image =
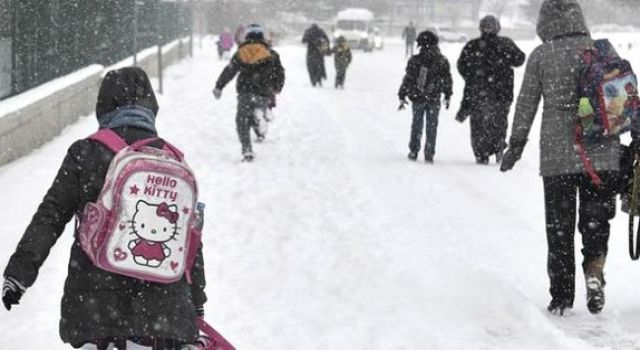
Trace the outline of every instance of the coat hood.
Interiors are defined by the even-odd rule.
[[[273,56],[271,52],[266,43],[259,41],[249,41],[242,44],[238,50],[238,55],[239,59],[242,63],[252,65],[261,63],[269,59]]]
[[[113,112],[123,107],[141,106],[149,110],[155,115],[157,114],[159,107],[152,87],[148,77],[144,70],[137,67],[126,67],[121,69],[109,71],[106,75],[101,84],[96,105],[96,115],[99,121],[104,116]]]
[[[541,7],[537,25],[537,34],[543,42],[547,42],[559,37],[578,34],[589,35],[589,31],[586,24],[582,10],[579,4],[576,0],[545,0]]]

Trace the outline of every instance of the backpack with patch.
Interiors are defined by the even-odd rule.
[[[578,112],[584,141],[589,142],[596,142],[605,137],[620,135],[630,130],[637,122],[640,111],[640,99],[638,95],[638,86],[637,79],[628,61],[621,58],[607,39],[595,41],[594,47],[583,52],[579,88],[580,100]]]
[[[582,54],[579,85],[579,105],[577,113],[579,121],[576,126],[576,135],[575,146],[587,172],[595,185],[601,182],[586,154],[584,143],[599,143],[603,138],[619,136],[633,129],[637,131],[640,115],[640,102],[637,79],[628,61],[621,58],[607,39],[595,40],[594,47],[586,50]]]
[[[103,187],[96,202],[87,204],[81,217],[78,231],[81,247],[97,267],[110,272],[152,282],[169,284],[180,280],[184,274],[190,283],[190,270],[195,260],[202,233],[195,227],[198,190],[195,177],[180,151],[166,142],[163,149],[149,147],[157,138],[142,140],[129,145],[111,129],[103,129],[88,138],[103,144],[115,153],[107,172]]]

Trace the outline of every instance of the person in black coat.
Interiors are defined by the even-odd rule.
[[[408,158],[414,162],[417,158],[421,147],[422,127],[426,128],[425,155],[425,161],[432,164],[435,153],[438,120],[441,103],[441,96],[444,95],[445,106],[448,110],[452,93],[452,81],[449,62],[441,53],[438,47],[438,38],[433,32],[425,31],[418,35],[416,42],[421,51],[409,59],[403,81],[398,93],[401,109],[406,103],[407,97],[412,101],[413,119],[409,147],[410,151]]]
[[[466,44],[457,62],[458,70],[466,82],[462,103],[456,119],[461,122],[471,117],[471,134],[472,146],[477,164],[487,164],[490,156],[495,154],[497,162],[501,162],[503,152],[507,145],[505,141],[508,125],[508,115],[514,96],[514,67],[519,67],[525,62],[526,56],[511,39],[499,36],[500,26],[498,19],[492,16],[486,16],[480,22],[481,37],[473,40]]]
[[[306,30],[303,36],[302,42],[307,44],[307,55],[306,62],[312,86],[322,86],[322,80],[327,78],[325,66],[324,56],[330,53],[329,39],[325,32],[317,24],[313,24],[310,28]]]
[[[155,349],[173,350],[195,341],[198,336],[195,317],[204,313],[203,306],[207,299],[204,291],[205,283],[202,253],[200,248],[191,276],[193,284],[189,284],[185,277],[173,284],[148,283],[134,278],[114,274],[96,267],[82,249],[76,231],[71,253],[61,306],[60,336],[63,341],[77,348],[93,343],[100,349],[105,349],[110,342],[124,348],[124,342],[131,341],[141,344],[156,343]],[[3,302],[7,310],[18,304],[25,291],[34,284],[40,268],[68,222],[77,214],[82,213],[87,203],[96,201],[103,186],[107,169],[115,154],[100,142],[83,138],[71,145],[56,177],[31,221],[4,271]],[[158,105],[146,72],[138,68],[125,68],[108,72],[102,83],[96,106],[96,113],[100,129],[111,128],[129,144],[144,139],[157,137],[155,122]],[[162,147],[162,141],[157,141],[151,146]]]
[[[219,99],[225,86],[239,73],[236,86],[238,97],[238,106],[236,118],[236,125],[242,149],[243,161],[254,161],[250,131],[253,126],[259,141],[264,138],[266,131],[266,121],[256,114],[256,110],[261,110],[265,116],[275,100],[275,96],[281,92],[285,81],[285,72],[277,52],[269,47],[264,38],[264,29],[255,23],[247,27],[247,34],[244,41],[240,46],[229,63],[220,75],[213,91],[215,98]]]

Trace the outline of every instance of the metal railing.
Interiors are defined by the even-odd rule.
[[[192,27],[192,16],[189,2],[154,0],[0,0],[0,98],[14,95],[48,81],[72,72],[90,64],[110,65],[136,53],[144,48],[166,43],[189,34]],[[7,64],[7,58],[11,63]]]

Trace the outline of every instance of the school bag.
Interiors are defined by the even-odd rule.
[[[195,226],[198,189],[194,173],[185,161],[184,156],[178,149],[166,142],[163,150],[147,146],[161,139],[155,138],[141,140],[129,145],[111,129],[103,129],[88,138],[101,143],[115,153],[107,171],[103,187],[96,201],[86,205],[79,221],[78,233],[81,246],[95,266],[110,272],[147,281],[167,284],[177,282],[184,275],[191,284],[191,271],[201,239],[201,233]]]
[[[579,85],[579,105],[577,113],[579,121],[576,126],[575,146],[587,172],[590,176],[594,184],[599,185],[601,181],[594,169],[586,153],[584,143],[599,143],[603,138],[619,136],[633,129],[638,130],[638,120],[640,116],[640,99],[638,95],[638,89],[637,78],[632,69],[630,63],[619,56],[608,40],[604,39],[595,41],[594,46],[582,52]]]

